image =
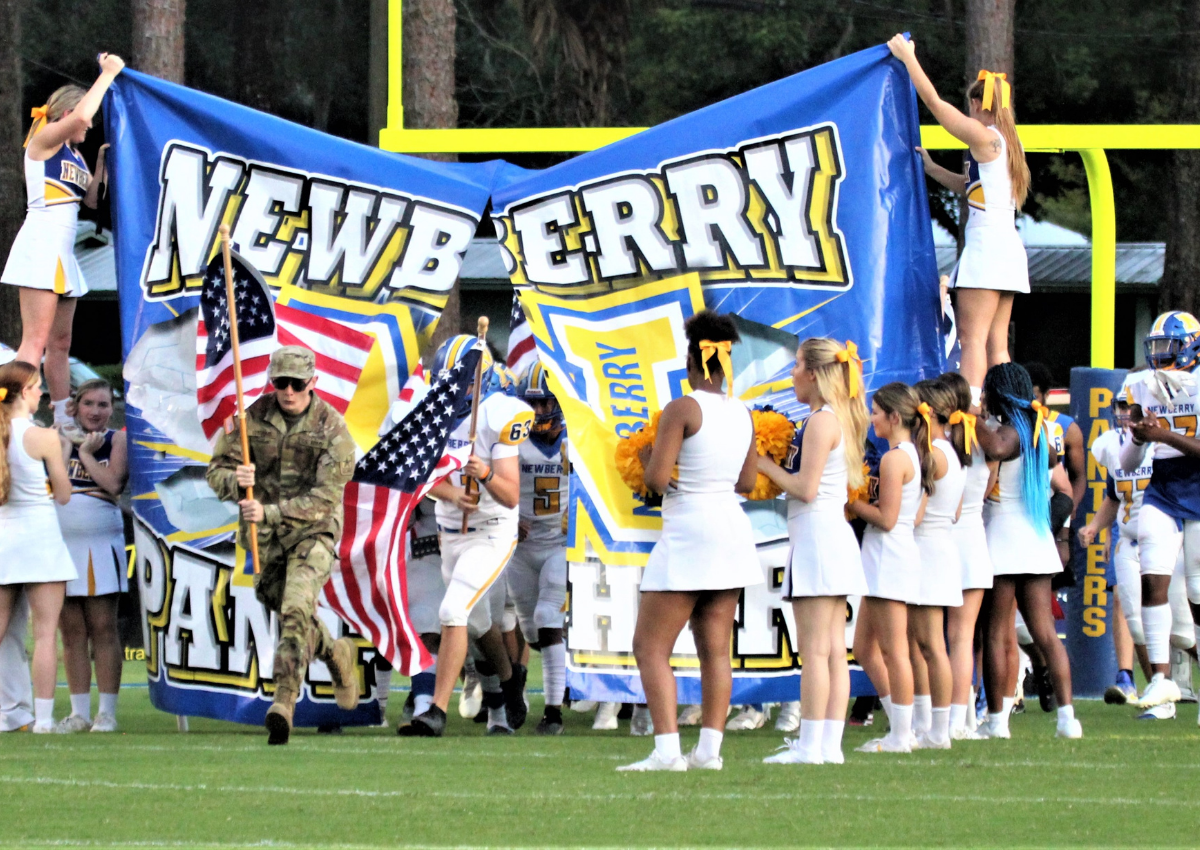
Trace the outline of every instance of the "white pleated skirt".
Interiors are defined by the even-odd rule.
[[[693,493],[672,494],[665,497],[662,510],[663,523],[662,532],[649,557],[640,586],[641,591],[693,591],[741,588],[764,582],[764,575],[758,559],[751,523],[735,494],[728,492],[707,494]]]

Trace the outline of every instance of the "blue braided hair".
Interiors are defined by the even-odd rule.
[[[984,379],[983,392],[986,397],[988,412],[1005,424],[1012,426],[1018,435],[1021,452],[1023,500],[1027,515],[1038,529],[1050,531],[1050,491],[1048,469],[1048,438],[1043,432],[1034,445],[1037,414],[1033,407],[1034,395],[1030,374],[1021,366],[1011,362],[996,365],[989,369]]]

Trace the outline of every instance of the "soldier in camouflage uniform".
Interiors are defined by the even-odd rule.
[[[335,641],[315,613],[317,598],[335,563],[343,519],[342,498],[355,466],[355,445],[340,414],[315,394],[315,355],[301,346],[285,346],[273,354],[267,374],[276,390],[255,400],[246,411],[250,464],[243,463],[239,433],[222,433],[207,471],[207,481],[220,500],[238,502],[241,512],[240,540],[246,549],[248,523],[257,522],[261,573],[255,577],[256,597],[279,616],[280,629],[274,663],[275,698],[265,720],[270,744],[285,744],[290,736],[294,708],[310,658],[317,658],[329,665],[338,706],[348,710],[357,706],[359,693],[355,665],[357,649],[349,637]],[[255,500],[246,499],[239,489],[254,486]]]

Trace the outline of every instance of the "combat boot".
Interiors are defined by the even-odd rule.
[[[268,732],[268,745],[284,745],[288,743],[292,727],[293,709],[292,705],[279,702],[274,702],[268,710],[265,719],[265,726]]]
[[[344,637],[334,641],[331,660],[327,664],[331,674],[337,706],[345,710],[353,710],[358,706],[359,694],[355,661],[357,654],[357,648],[352,638]]]

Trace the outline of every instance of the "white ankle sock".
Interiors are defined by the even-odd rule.
[[[434,702],[434,698],[432,694],[418,694],[414,696],[414,702],[413,715],[416,716],[425,713]],[[381,708],[383,707],[383,703],[381,703]]]
[[[971,397],[971,404],[976,407],[980,405],[982,391],[981,387],[976,387],[972,386],[969,388]]]
[[[118,699],[118,693],[110,693],[99,692],[99,698],[98,713],[105,714],[115,717]]]
[[[563,701],[566,680],[565,659],[565,643],[560,643],[545,647],[541,650],[543,670],[543,684],[545,696],[545,706],[561,706]]]
[[[968,706],[964,704],[952,704],[949,708],[949,717],[950,729],[953,731],[965,728],[967,716]]]
[[[845,720],[830,720],[825,720],[821,745],[823,758],[827,761],[835,760],[842,754],[842,741],[845,724]]]
[[[929,736],[933,741],[942,742],[948,740],[950,735],[950,721],[951,707],[934,707],[931,712],[932,720],[929,732]]]
[[[1170,635],[1172,618],[1169,604],[1154,606],[1142,606],[1142,619],[1148,659],[1151,664],[1169,664],[1170,658]]]
[[[508,726],[508,721],[505,707],[502,705],[496,708],[488,708],[488,716],[487,727],[498,726]]]
[[[659,756],[662,761],[673,761],[681,757],[681,751],[679,733],[672,733],[655,735],[655,751]]]
[[[389,699],[391,682],[394,670],[377,670],[375,671],[376,683],[376,699],[381,709],[385,711]]]
[[[892,701],[890,696],[884,696],[879,698],[886,716],[890,723],[892,714]]]
[[[86,720],[91,721],[91,697],[89,692],[79,694],[70,694],[71,713],[79,716]]]
[[[1017,698],[1009,696],[1011,697],[1004,697],[1002,701],[1002,711],[1006,718],[1006,726],[1007,724],[1007,719],[1010,715],[1015,704]]]
[[[1073,705],[1059,706],[1057,712],[1057,721],[1059,725],[1063,725],[1075,719]]]
[[[898,741],[909,743],[912,732],[913,705],[902,705],[892,704],[891,729],[888,736]]]
[[[699,741],[696,750],[696,755],[699,760],[706,761],[719,757],[721,745],[723,740],[723,732],[705,727],[701,727]],[[676,742],[679,737],[676,733]]]
[[[928,732],[932,723],[932,717],[931,713],[932,707],[931,695],[924,694],[922,695],[914,695],[912,729],[913,733],[918,736]]]
[[[34,698],[35,716],[35,721],[37,725],[43,726],[53,724],[54,699],[40,699]]]
[[[809,720],[801,718],[797,747],[804,753],[819,757],[822,752],[822,745],[826,720]]]

